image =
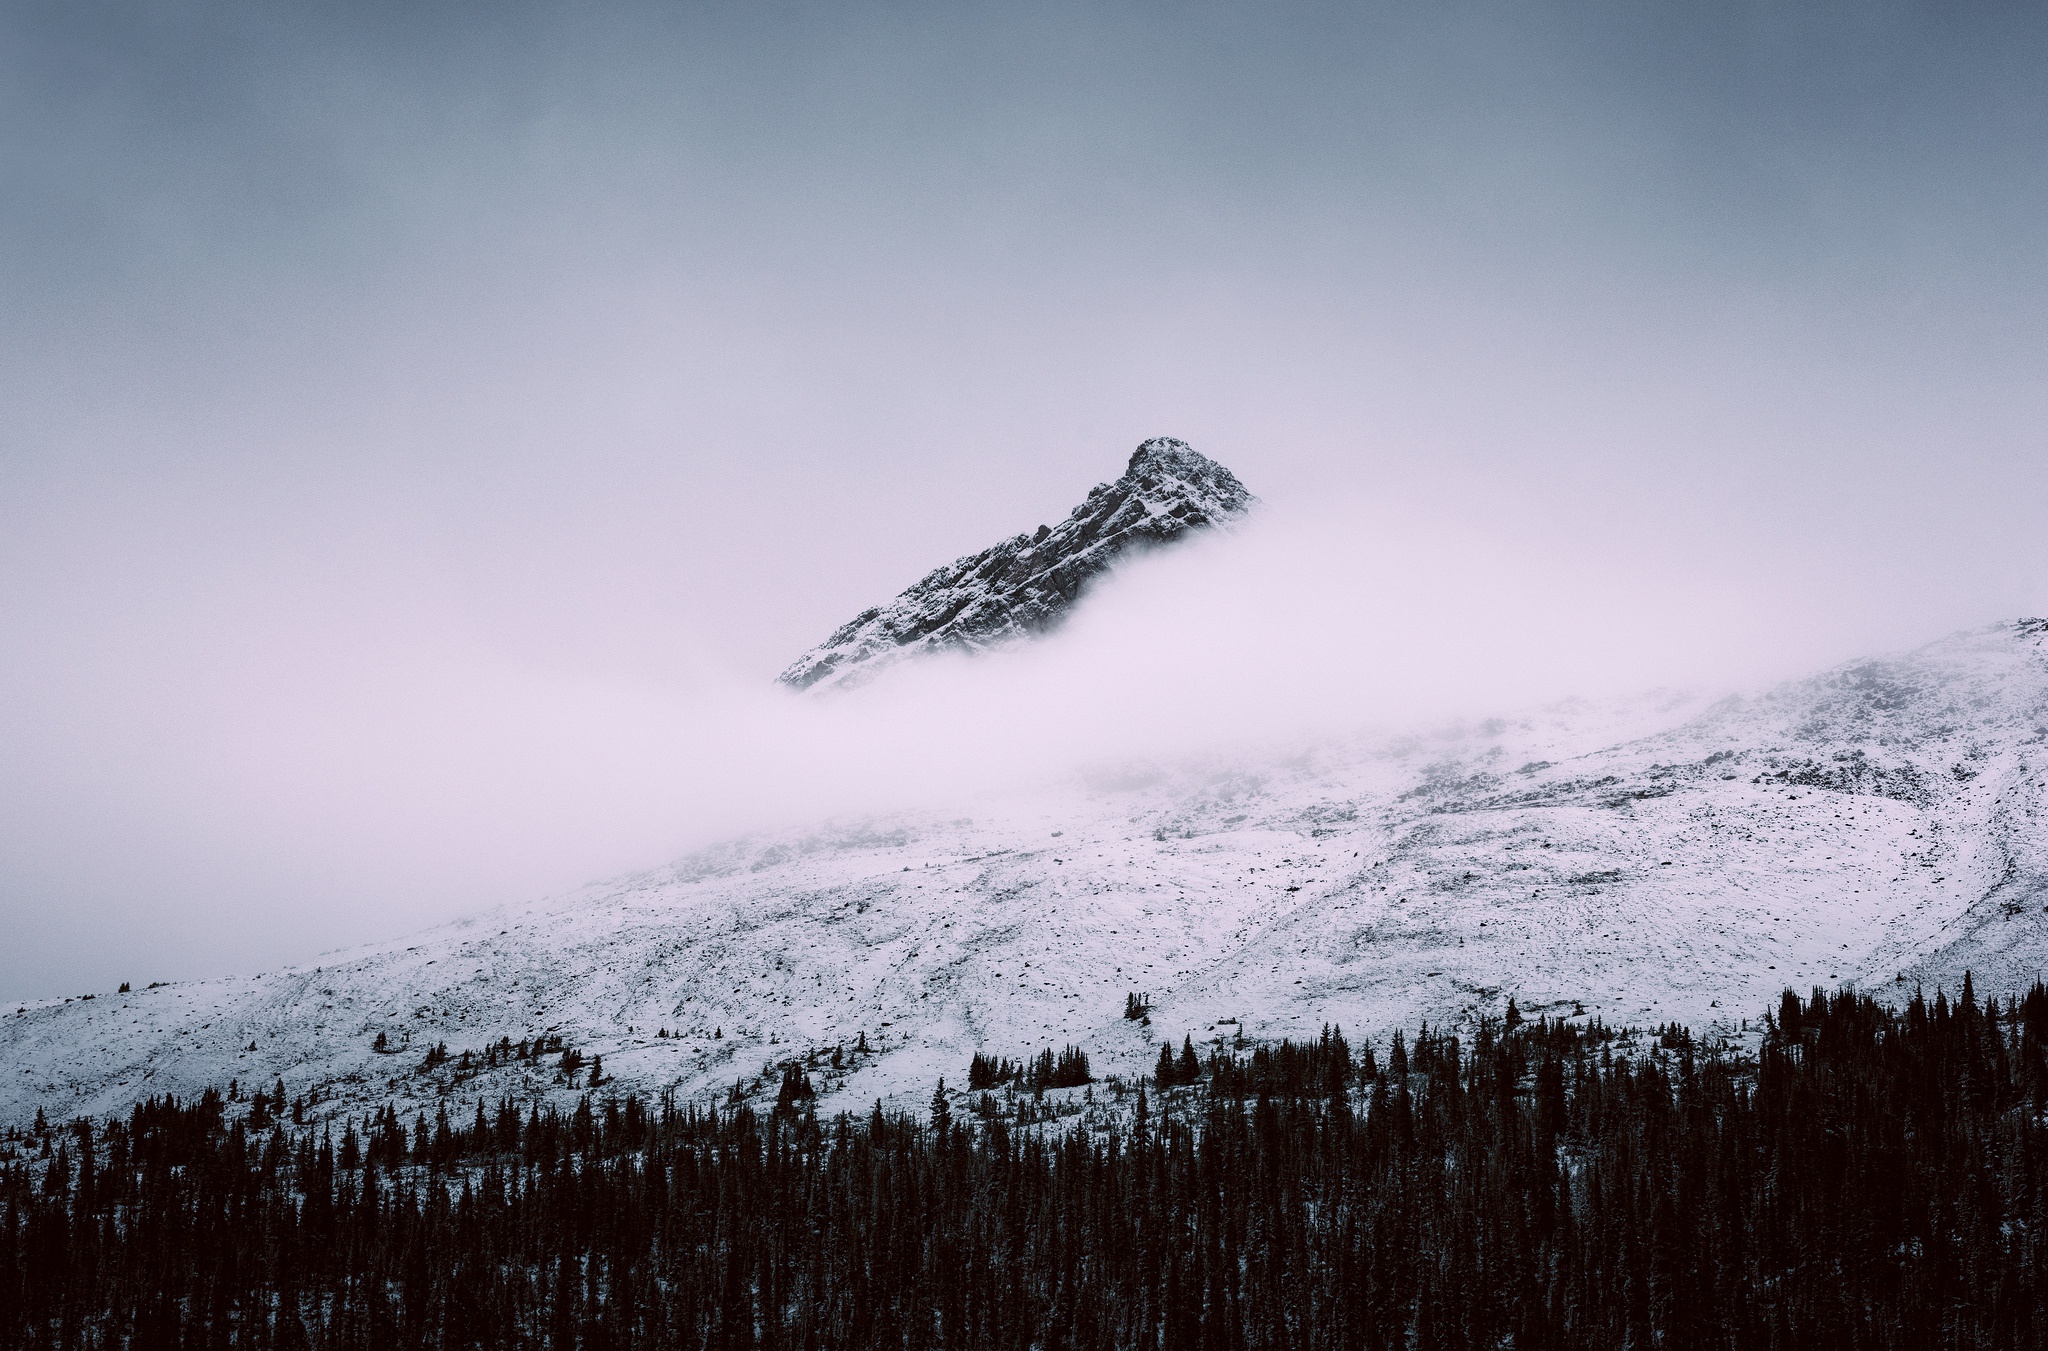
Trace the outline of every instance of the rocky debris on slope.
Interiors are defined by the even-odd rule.
[[[885,605],[864,611],[786,669],[779,682],[796,690],[843,687],[869,679],[887,665],[917,653],[959,649],[978,650],[1052,629],[1066,616],[1088,583],[1133,549],[1171,543],[1193,532],[1242,517],[1257,500],[1229,470],[1196,452],[1179,440],[1161,437],[1140,444],[1118,481],[1097,485],[1060,525],[1044,526],[937,569]]]

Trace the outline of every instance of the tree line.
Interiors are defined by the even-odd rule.
[[[1079,1046],[1069,1045],[1057,1055],[1048,1047],[1035,1058],[1016,1061],[976,1053],[971,1060],[968,1073],[969,1090],[982,1090],[1006,1086],[1019,1087],[1035,1093],[1050,1089],[1080,1087],[1093,1081],[1088,1056]]]
[[[505,1102],[405,1122],[389,1109],[338,1123],[295,1125],[280,1089],[240,1102],[157,1098],[109,1122],[38,1123],[21,1158],[0,1165],[0,1345],[27,1347],[447,1348],[896,1348],[1453,1351],[1475,1348],[2022,1348],[2047,1343],[2048,990],[1979,1005],[1967,980],[1961,993],[1891,1009],[1851,992],[1785,995],[1755,1047],[1736,1053],[1673,1026],[1633,1036],[1584,1020],[1481,1022],[1467,1038],[1428,1028],[1355,1053],[1335,1028],[1308,1042],[1170,1056],[1174,1086],[1139,1083],[1115,1130],[1037,1129],[955,1119],[941,1094],[929,1117],[882,1111],[822,1118],[794,1083],[771,1112],[586,1095],[567,1113]]]

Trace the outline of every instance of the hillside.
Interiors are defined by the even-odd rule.
[[[661,869],[272,974],[14,1006],[0,1015],[0,1120],[116,1109],[138,1096],[226,1081],[330,1087],[337,1103],[570,1089],[550,1063],[421,1068],[427,1047],[467,1050],[548,1033],[597,1056],[618,1086],[710,1096],[808,1055],[829,1103],[852,1106],[961,1075],[975,1050],[1011,1056],[1072,1042],[1088,1049],[1098,1074],[1146,1069],[1161,1039],[1302,1035],[1335,1021],[1354,1034],[1501,1010],[1511,994],[1525,1011],[1706,1024],[1764,1008],[1782,987],[1855,980],[1874,993],[1958,979],[1967,965],[1985,994],[2016,988],[2048,964],[2048,621],[2027,620],[1954,636],[1899,657],[1858,662],[1757,695],[1708,703],[1682,696],[1553,709],[1407,739],[1335,742],[1254,761],[1132,770],[941,814],[836,822],[811,831],[736,841]],[[1122,1017],[1129,992],[1150,994],[1149,1027]]]

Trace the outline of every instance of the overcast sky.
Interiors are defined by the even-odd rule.
[[[858,806],[858,774],[806,765],[804,723],[742,698],[839,622],[950,558],[1062,514],[1148,435],[1176,434],[1232,467],[1274,510],[1246,574],[1395,665],[1501,669],[1494,702],[1629,681],[1758,682],[2047,606],[2048,9],[1854,3],[1845,5],[370,6],[11,4],[0,8],[0,756],[0,993],[22,998],[250,969],[652,863],[788,794],[780,777],[837,784],[810,806]],[[1429,639],[1466,614],[1515,639],[1523,659]]]

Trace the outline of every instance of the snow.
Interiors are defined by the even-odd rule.
[[[959,1084],[975,1050],[1012,1057],[1077,1042],[1100,1074],[1145,1072],[1159,1046],[1238,1018],[1248,1039],[1309,1035],[1331,1021],[1357,1036],[1501,1012],[1511,994],[1528,1015],[1584,1009],[1613,1023],[1733,1023],[1772,1004],[1779,989],[1852,981],[1879,994],[1975,975],[1980,993],[2001,995],[2033,980],[2048,952],[2048,860],[2042,814],[2048,767],[2048,623],[2020,620],[1736,700],[1662,694],[1612,704],[1564,706],[1423,735],[1351,738],[1254,757],[1079,780],[943,813],[829,822],[807,831],[733,841],[670,866],[275,973],[0,1008],[0,1121],[120,1110],[140,1096],[240,1081],[332,1093],[327,1109],[455,1096],[571,1094],[545,1064],[499,1068],[458,1084],[419,1063],[434,1042],[458,1052],[550,1032],[602,1060],[617,1087],[698,1097],[774,1089],[776,1065],[808,1054],[827,1109],[885,1098],[920,1104],[941,1074]],[[872,1050],[835,1075],[819,1058],[864,1036]],[[1130,991],[1150,994],[1149,1027],[1121,1017]]]

